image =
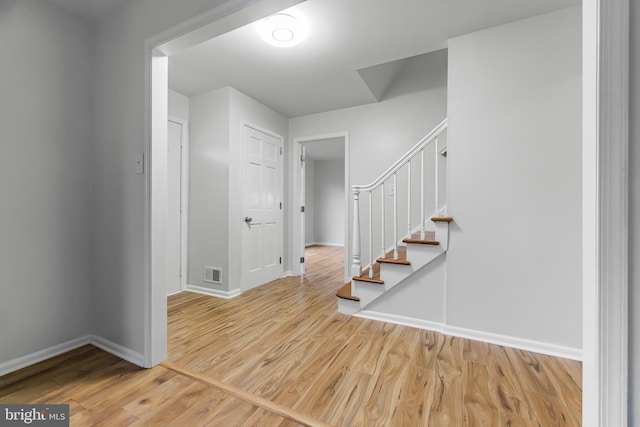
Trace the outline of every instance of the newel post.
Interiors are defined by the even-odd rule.
[[[353,211],[353,246],[352,244],[353,258],[351,272],[352,276],[356,277],[362,274],[361,258],[360,235],[359,202],[359,198],[360,194],[359,190],[353,189],[353,198],[354,202]]]

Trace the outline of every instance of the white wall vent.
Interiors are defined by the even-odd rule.
[[[221,283],[221,270],[222,269],[213,267],[207,266],[204,267],[203,280],[204,282],[215,283]]]

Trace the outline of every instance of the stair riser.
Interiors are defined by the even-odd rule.
[[[407,259],[411,264],[411,266],[415,268],[412,270],[417,270],[429,263],[445,251],[443,249],[441,246],[419,245],[413,244],[409,244],[407,252]]]
[[[413,265],[381,264],[380,269],[380,276],[384,283],[384,287],[387,291],[392,288],[405,278],[413,273],[417,268]]]
[[[435,230],[435,238],[440,244],[440,246],[445,252],[448,248],[449,224],[449,223],[445,222],[434,222]]]
[[[344,314],[350,315],[355,313],[361,309],[361,302],[338,298],[338,311]]]

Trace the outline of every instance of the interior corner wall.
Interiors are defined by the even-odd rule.
[[[283,243],[282,254],[286,265],[291,265],[291,260],[286,260],[288,234],[286,225],[288,221],[287,210],[284,208],[288,202],[285,185],[289,180],[286,168],[287,162],[287,151],[285,146],[288,136],[288,118],[234,88],[229,87],[230,98],[229,121],[229,143],[230,161],[233,166],[229,169],[228,230],[228,241],[230,290],[246,290],[242,282],[241,263],[241,227],[245,225],[243,218],[247,215],[243,214],[242,183],[243,125],[247,124],[255,126],[262,130],[277,134],[283,138],[283,148],[284,152],[282,166],[283,178]]]
[[[189,99],[190,130],[189,151],[188,267],[187,284],[226,292],[233,288],[229,283],[229,254],[227,249],[229,242],[228,224],[229,218],[227,203],[230,196],[229,185],[230,158],[229,145],[230,89],[228,87],[194,96]],[[205,266],[221,269],[221,284],[204,282],[203,270]]]
[[[314,194],[315,182],[315,161],[308,159],[305,163],[305,213],[304,211],[305,218],[305,246],[313,245],[315,242],[314,230],[315,214]]]
[[[447,265],[446,321],[449,325],[578,349],[582,348],[581,207],[581,7],[573,7],[462,36],[449,41],[449,97],[448,208],[455,220],[451,227]]]
[[[640,125],[640,3],[631,1],[630,6],[630,81],[630,108],[629,179],[629,296],[629,358],[628,362],[629,370],[629,426],[635,426],[640,425],[640,286]]]
[[[322,245],[344,246],[345,206],[345,199],[344,195],[345,181],[344,159],[337,160],[314,160],[313,219],[313,231],[314,243]]]
[[[0,68],[0,126],[2,130],[3,152],[0,156],[0,223],[0,294],[0,370],[16,368],[13,362],[40,352],[46,357],[52,347],[64,349],[91,333],[91,201],[92,185],[90,159],[91,147],[93,51],[94,33],[89,24],[45,1],[33,0],[3,0],[0,5],[0,54],[2,61]]]

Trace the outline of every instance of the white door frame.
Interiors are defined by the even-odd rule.
[[[627,426],[627,342],[628,338],[627,309],[627,249],[628,227],[627,210],[628,188],[628,108],[629,0],[583,0],[583,306],[583,426]],[[230,0],[221,5],[148,39],[145,44],[145,143],[146,161],[144,310],[145,366],[155,366],[165,359],[167,348],[166,287],[158,272],[163,267],[158,263],[164,248],[162,189],[163,158],[158,149],[166,147],[167,95],[167,55],[206,39],[201,35],[206,26],[207,39],[298,3],[303,0],[263,0],[256,2]],[[158,123],[164,124],[164,134]]]
[[[300,144],[299,169],[298,177],[299,181],[299,186],[299,200],[298,205],[304,207],[304,209],[301,208],[299,213],[300,223],[298,228],[301,236],[300,243],[300,250],[303,257],[305,256],[306,242],[307,237],[306,230],[308,219],[308,204],[306,199],[307,195],[306,188],[307,179],[306,148],[303,143]],[[307,269],[306,266],[306,258],[305,261],[300,263],[299,274],[302,275],[306,274]]]
[[[583,0],[583,249],[583,426],[626,426],[628,421],[627,397],[628,379],[628,168],[629,157],[628,153],[629,105],[628,101],[629,63],[629,0]]]
[[[337,138],[343,138],[344,142],[345,158],[344,162],[345,174],[345,214],[344,239],[345,243],[344,260],[344,277],[345,283],[350,280],[350,271],[349,267],[350,263],[350,235],[349,231],[351,222],[348,218],[351,218],[350,213],[350,190],[349,131],[340,131],[323,134],[293,138],[293,150],[291,174],[294,178],[293,182],[292,191],[294,203],[291,212],[293,220],[292,229],[292,235],[293,259],[294,263],[292,266],[294,274],[305,274],[295,261],[304,256],[304,241],[305,237],[302,231],[302,220],[299,206],[304,204],[304,200],[300,200],[301,196],[300,157],[302,154],[302,144],[324,139]]]
[[[180,264],[181,268],[180,287],[180,291],[185,291],[187,287],[188,257],[188,208],[189,180],[189,139],[188,124],[186,121],[170,115],[167,120],[181,125],[182,132],[181,139],[181,218],[180,216],[181,224],[181,255]]]

